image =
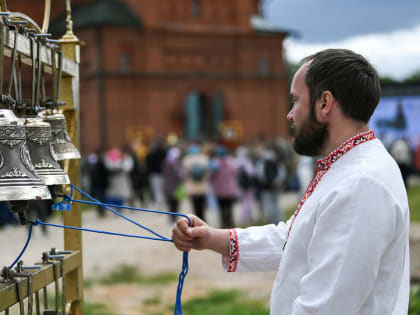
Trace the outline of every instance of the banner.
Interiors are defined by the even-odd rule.
[[[396,139],[401,138],[405,138],[413,149],[420,143],[420,96],[394,96],[390,97],[382,97],[370,121],[369,125],[374,131],[377,137],[381,139],[387,148]]]

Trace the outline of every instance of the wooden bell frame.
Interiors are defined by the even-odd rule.
[[[30,294],[33,294],[56,281],[58,277],[63,278],[66,283],[63,305],[61,309],[61,314],[72,314],[77,315],[82,314],[83,297],[82,270],[82,244],[81,231],[65,229],[64,234],[64,242],[65,250],[71,250],[72,254],[68,254],[63,258],[58,260],[53,264],[42,264],[41,269],[30,273],[30,277],[18,277],[9,282],[0,283],[0,313],[6,310],[28,296],[28,290],[30,285]],[[72,26],[70,0],[66,0],[67,30],[59,42],[63,54],[62,73],[62,79],[60,89],[61,100],[67,104],[62,108],[67,121],[68,133],[73,143],[79,148],[79,86],[80,42],[72,31]],[[17,12],[9,12],[8,18],[14,20],[23,20],[37,33],[47,33],[49,24],[51,5],[51,0],[45,0],[44,15],[43,23],[41,27],[27,15]],[[30,38],[23,34],[18,34],[17,41],[17,53],[21,55],[23,64],[31,65]],[[69,176],[73,184],[80,187],[80,160],[64,160],[64,170]],[[72,211],[64,213],[64,224],[77,227],[81,227],[81,211],[77,204],[72,204]],[[45,72],[51,73],[53,64],[58,66],[58,62],[52,63],[51,50],[48,46],[42,45],[40,57]],[[5,37],[5,56],[10,58],[14,42],[13,31],[6,29],[4,34],[0,34]],[[5,0],[0,0],[0,7],[2,12],[8,12]],[[81,199],[77,195],[75,197]]]

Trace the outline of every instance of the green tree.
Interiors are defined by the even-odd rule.
[[[379,80],[382,85],[387,84],[396,84],[400,83],[399,81],[391,77],[385,76],[380,76]]]
[[[410,76],[403,80],[405,81],[402,82],[407,83],[420,83],[420,69],[419,69],[415,71],[410,75]]]

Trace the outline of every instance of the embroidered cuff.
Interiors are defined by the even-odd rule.
[[[229,235],[230,253],[229,257],[224,256],[223,259],[223,264],[225,267],[227,272],[234,272],[236,271],[239,258],[239,246],[237,233],[236,229],[229,229]]]

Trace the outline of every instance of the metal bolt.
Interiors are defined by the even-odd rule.
[[[48,259],[64,259],[65,257],[65,255],[48,255]]]
[[[52,34],[48,33],[42,33],[38,34],[34,34],[34,37],[41,38],[46,38],[52,36]]]
[[[5,266],[5,268],[4,266],[1,272],[1,277],[4,279],[1,279],[5,282],[9,281],[9,280],[13,279],[13,274],[9,267]]]
[[[57,255],[70,254],[73,252],[70,250],[59,250],[55,248],[51,248],[50,253],[52,255]]]

